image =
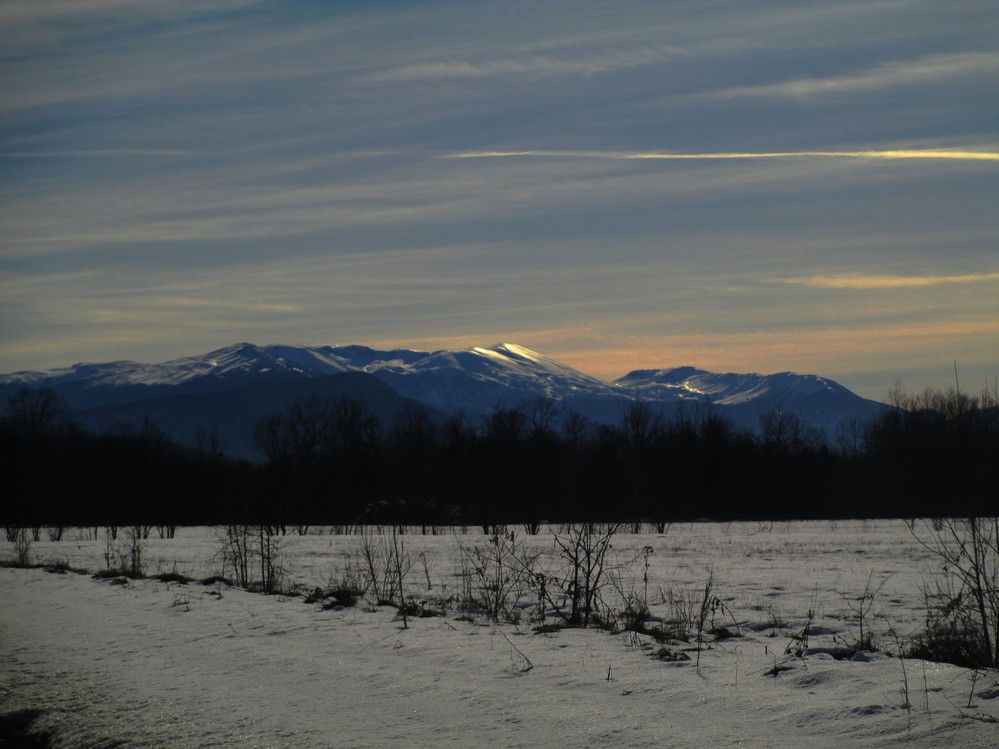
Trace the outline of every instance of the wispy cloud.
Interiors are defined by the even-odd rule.
[[[201,0],[197,3],[149,3],[142,0],[48,0],[41,2],[34,0],[6,0],[0,7],[0,22],[19,32],[23,32],[25,26],[59,23],[70,25],[79,24],[82,18],[91,23],[98,21],[123,23],[133,22],[136,17],[146,20],[162,20],[182,18],[202,14],[235,10],[241,8],[261,4],[262,0]],[[84,26],[73,30],[84,34],[88,29]]]
[[[995,20],[986,3],[929,3],[924,0],[841,1],[796,7],[785,2],[638,4],[583,3],[511,13],[508,5],[424,3],[401,6],[232,0],[162,3],[134,0],[0,0],[0,227],[0,371],[122,357],[154,361],[245,340],[373,343],[401,338],[425,346],[465,347],[513,340],[596,373],[618,376],[633,367],[691,363],[715,369],[856,369],[958,361],[996,359],[995,200],[999,139],[986,125],[994,121],[999,49],[985,41]],[[980,313],[989,319],[967,328],[967,317]]]
[[[999,53],[989,52],[968,52],[964,53],[932,55],[914,60],[889,62],[866,69],[844,74],[822,77],[799,78],[778,82],[730,88],[704,93],[706,97],[730,98],[753,97],[774,97],[801,98],[849,92],[877,90],[904,85],[914,85],[961,79],[977,74],[996,75],[999,71]]]
[[[979,273],[975,274],[914,276],[871,275],[863,274],[829,275],[818,275],[796,278],[780,279],[784,283],[821,288],[866,290],[929,287],[943,285],[991,282],[999,281],[999,273]]]
[[[183,157],[197,155],[194,151],[179,149],[76,149],[74,150],[55,150],[47,151],[39,150],[7,151],[0,151],[0,158],[32,159],[37,158],[105,158],[138,157],[158,158],[165,157]]]
[[[660,62],[668,55],[676,54],[676,50],[645,49],[595,57],[565,58],[541,56],[474,61],[460,60],[451,60],[428,62],[392,67],[365,75],[362,80],[374,82],[397,82],[408,83],[432,80],[482,78],[501,76],[511,76],[590,75],[637,67]]]
[[[652,160],[732,160],[812,158],[881,159],[889,160],[920,159],[975,160],[999,161],[999,151],[991,151],[952,149],[898,149],[894,150],[826,150],[802,151],[678,153],[663,151],[640,152],[620,151],[544,150],[498,151],[471,151],[446,154],[444,158],[469,159],[535,157],[573,159]]]
[[[95,31],[106,33],[112,30],[143,24],[184,21],[262,4],[265,0],[200,0],[196,3],[185,2],[171,3],[151,3],[144,0],[48,0],[41,2],[34,0],[5,0],[0,5],[0,58],[12,59],[25,55],[37,54],[40,49],[56,49],[75,39],[91,39]]]

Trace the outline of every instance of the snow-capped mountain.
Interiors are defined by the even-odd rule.
[[[621,396],[611,385],[514,343],[459,351],[426,352],[406,350],[380,351],[363,346],[294,347],[281,345],[264,346],[242,343],[200,356],[182,358],[158,364],[141,364],[133,362],[87,363],[47,371],[14,373],[0,378],[0,384],[7,386],[23,385],[51,387],[61,392],[74,406],[92,406],[108,399],[114,402],[178,392],[211,392],[259,382],[311,378],[346,372],[370,373],[403,395],[447,411],[466,410],[473,413],[485,412],[499,403],[515,405],[529,396],[546,396],[558,400],[583,394]]]
[[[127,362],[87,363],[41,372],[21,372],[0,377],[0,388],[5,396],[21,386],[52,387],[88,420],[85,414],[112,413],[124,420],[131,413],[173,413],[172,409],[209,409],[197,396],[226,393],[225,403],[253,400],[256,405],[243,410],[259,414],[262,393],[299,393],[302,383],[347,373],[361,373],[382,382],[402,397],[443,413],[463,412],[471,416],[487,414],[498,406],[514,407],[541,396],[603,424],[617,422],[628,403],[641,399],[666,408],[678,402],[709,403],[739,426],[755,428],[762,412],[776,407],[796,413],[811,425],[833,430],[843,419],[866,418],[882,407],[823,377],[785,372],[774,374],[720,374],[689,367],[655,370],[636,370],[610,384],[526,348],[509,343],[457,351],[378,350],[358,345],[314,347],[241,343],[202,355],[177,359],[158,364]],[[337,393],[347,394],[365,380],[339,381]],[[386,400],[365,384],[363,399]],[[282,398],[268,398],[270,405],[279,406]],[[187,426],[192,419],[180,419]]]
[[[780,408],[799,416],[809,425],[831,430],[845,419],[866,418],[881,408],[880,404],[861,398],[838,383],[816,375],[785,372],[770,374],[756,374],[714,373],[692,367],[679,367],[659,370],[636,370],[617,380],[614,384],[631,392],[640,398],[652,401],[709,401],[737,424],[754,427],[760,414],[769,409]]]
[[[833,381],[814,375],[801,375],[791,372],[784,372],[766,375],[756,374],[718,374],[690,367],[677,367],[663,370],[636,370],[615,381],[616,385],[641,394],[650,400],[689,399],[701,400],[709,397],[715,405],[732,405],[748,403],[758,399],[787,402],[833,393],[840,395],[853,395],[850,391]]]
[[[607,395],[609,388],[608,384],[523,347],[505,343],[488,348],[474,348],[463,351],[437,351],[405,364],[398,362],[374,362],[364,368],[404,395],[445,411],[465,410],[471,413],[485,413],[497,405],[516,406],[526,399],[539,396],[571,402],[582,395]]]

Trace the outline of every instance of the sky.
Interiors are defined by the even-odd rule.
[[[973,393],[999,377],[999,12],[994,1],[728,2],[415,3],[92,0],[6,0],[0,4],[0,373],[123,359],[153,362],[206,352],[238,342],[441,349],[514,342],[608,380],[636,369],[691,365],[715,371],[818,373],[880,400],[897,380],[910,391],[954,385]]]

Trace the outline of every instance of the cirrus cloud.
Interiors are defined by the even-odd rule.
[[[783,283],[833,289],[855,289],[859,290],[880,289],[915,288],[955,284],[983,283],[999,281],[999,273],[974,273],[976,274],[946,275],[905,276],[859,274],[829,275],[814,275],[805,277],[781,279]]]
[[[994,77],[999,71],[999,52],[968,52],[932,55],[913,60],[887,62],[862,70],[824,77],[798,78],[779,82],[727,88],[719,91],[705,92],[702,96],[723,98],[762,97],[804,98],[824,95],[849,93],[859,91],[881,90],[906,85],[921,85],[932,82],[968,80],[971,76],[984,75]]]
[[[891,150],[822,150],[800,151],[734,152],[677,153],[665,151],[633,152],[625,151],[544,150],[494,151],[471,151],[446,154],[444,158],[471,159],[532,157],[594,159],[643,160],[718,160],[811,158],[884,159],[889,160],[920,159],[969,160],[999,161],[999,151],[960,149],[895,149]]]

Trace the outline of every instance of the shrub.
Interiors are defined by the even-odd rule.
[[[689,661],[690,657],[684,652],[666,645],[664,645],[651,653],[652,657],[658,660],[666,662],[680,662]]]
[[[376,535],[372,529],[366,528],[361,530],[360,558],[357,567],[363,570],[367,578],[365,588],[379,605],[385,604],[401,607],[404,601],[404,590],[405,580],[412,568],[414,562],[411,557],[405,550],[405,546],[394,527],[389,535]]]
[[[713,627],[707,630],[708,634],[712,635],[716,641],[727,639],[738,638],[743,636],[741,632],[737,629],[734,631],[725,626],[720,626],[718,627]]]
[[[691,590],[682,590],[672,587],[667,590],[659,589],[663,603],[667,605],[668,610],[659,628],[660,634],[664,641],[668,639],[688,642],[692,631],[696,630],[700,611],[700,602],[695,591]]]
[[[859,597],[844,596],[845,601],[851,613],[849,619],[855,622],[858,626],[856,639],[852,642],[847,643],[847,647],[855,651],[875,651],[879,649],[870,625],[871,613],[877,596],[887,581],[887,577],[875,586],[873,580],[873,570],[868,577],[863,591]]]
[[[988,653],[982,648],[980,636],[973,624],[966,622],[959,622],[952,619],[944,619],[931,622],[924,630],[915,637],[911,645],[904,653],[905,657],[948,663],[967,668],[975,668],[988,661]]]
[[[415,601],[411,600],[406,602],[398,608],[397,617],[405,622],[409,618],[423,618],[442,617],[446,615],[446,611],[442,608],[436,607],[425,601]]]
[[[634,632],[642,634],[649,634],[648,621],[650,617],[650,611],[645,601],[633,596],[629,595],[625,597],[625,605],[622,611],[618,615],[618,626],[621,630]]]
[[[269,525],[230,524],[219,530],[217,535],[222,566],[222,577],[231,571],[233,581],[240,587],[259,590],[265,594],[280,591],[284,575],[280,560],[280,546],[275,533],[277,529]]]
[[[565,629],[565,622],[544,622],[533,627],[532,630],[535,634],[553,634]]]
[[[534,557],[517,556],[515,545],[515,534],[494,533],[486,546],[465,547],[459,543],[464,585],[462,603],[465,608],[481,610],[494,622],[499,622],[501,617],[509,622],[519,614],[515,607],[528,583],[533,577]]]
[[[602,595],[604,587],[609,584],[613,566],[608,556],[612,546],[611,541],[620,528],[621,524],[578,523],[565,525],[559,532],[552,531],[554,544],[560,564],[557,569],[531,575],[526,578],[537,596],[539,610],[550,607],[571,626],[587,627],[596,622],[604,605]]]
[[[648,603],[648,591],[650,559],[655,550],[650,546],[644,546],[639,555],[632,561],[636,561],[641,557],[644,561],[641,589],[637,588],[637,582],[633,578],[629,581],[615,569],[610,576],[611,583],[623,604],[623,608],[617,614],[616,626],[621,630],[634,632],[640,634],[649,634],[649,621],[651,614]]]
[[[126,531],[124,540],[118,540],[118,526],[105,526],[105,548],[104,552],[105,572],[112,576],[116,575],[136,579],[145,578],[145,566],[142,560],[143,548],[143,530],[141,526],[129,526]]]
[[[927,622],[925,630],[913,647],[920,652],[937,655],[937,659],[949,660],[961,659],[966,666],[999,667],[999,517],[961,519],[938,519],[926,525],[926,533],[921,536],[911,529],[918,542],[936,555],[943,564],[932,591],[924,591],[927,601]]]
[[[366,594],[367,587],[361,575],[352,565],[348,564],[345,568],[334,567],[330,575],[326,595],[333,597],[338,605],[349,607],[357,606],[358,601]]]
[[[163,572],[153,575],[152,578],[161,582],[171,583],[170,582],[186,585],[194,580],[176,571],[172,571],[170,572]]]
[[[336,600],[337,604],[347,607],[355,607],[364,593],[364,589],[360,587],[348,586],[337,586],[329,590],[330,595]]]
[[[30,549],[32,541],[25,528],[17,528],[13,539],[15,554],[15,566],[20,567],[28,567],[30,564]],[[8,537],[10,535],[8,530]]]
[[[232,588],[235,582],[230,578],[219,575],[213,575],[199,581],[200,584],[204,586],[215,585],[225,585]]]

